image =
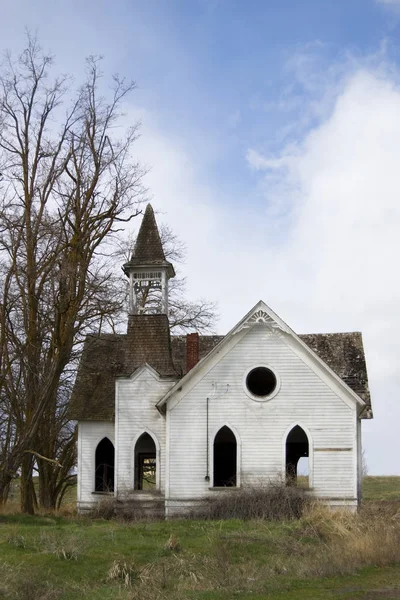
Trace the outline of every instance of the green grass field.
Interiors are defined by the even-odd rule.
[[[369,516],[359,519],[347,516],[335,520],[323,511],[296,521],[277,523],[262,521],[169,521],[128,523],[73,517],[42,516],[28,517],[16,514],[0,514],[0,598],[27,600],[84,599],[157,600],[230,600],[237,597],[245,600],[278,599],[285,600],[352,599],[375,600],[400,598],[400,522],[394,515],[400,506],[400,478],[368,477],[365,482],[365,508]],[[383,506],[386,512],[380,515]]]
[[[368,476],[364,478],[363,491],[363,497],[365,501],[378,500],[382,501],[387,500],[400,500],[400,477],[392,476]]]

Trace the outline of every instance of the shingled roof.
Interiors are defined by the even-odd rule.
[[[174,268],[170,262],[166,260],[152,205],[148,204],[145,211],[130,261],[123,266],[126,275],[132,267],[139,266],[164,266],[168,267],[168,271],[170,278],[175,276]]]
[[[79,368],[77,379],[71,399],[69,411],[70,419],[83,420],[110,421],[114,419],[115,392],[115,378],[121,376],[129,376],[140,366],[146,362],[155,368],[162,376],[177,379],[186,373],[186,336],[173,336],[170,343],[165,327],[166,315],[147,315],[147,323],[154,323],[147,330],[142,319],[146,320],[146,315],[138,315],[128,331],[128,335],[115,335],[87,336]],[[338,376],[366,402],[367,407],[371,407],[366,366],[361,333],[356,332],[327,334],[304,334],[299,336]],[[199,358],[206,356],[217,344],[223,340],[224,336],[199,336]],[[164,341],[156,340],[159,334]],[[133,341],[136,337],[137,343],[136,349]]]
[[[100,336],[89,335],[86,339],[68,411],[71,419],[78,420],[90,420],[109,421],[114,419],[115,405],[115,377],[128,377],[138,368],[147,363],[151,366],[164,378],[179,379],[179,374],[173,365],[168,319],[164,313],[155,315],[130,315],[128,323],[128,331],[127,335],[104,334]]]

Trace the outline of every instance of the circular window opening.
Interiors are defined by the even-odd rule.
[[[274,373],[269,369],[265,367],[258,367],[251,370],[248,374],[246,380],[246,385],[248,389],[254,396],[263,397],[267,396],[273,393],[277,385],[277,379]]]

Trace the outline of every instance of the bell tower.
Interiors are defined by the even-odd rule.
[[[130,261],[123,265],[123,269],[129,280],[129,315],[152,314],[163,314],[168,315],[168,280],[176,275],[172,264],[166,260],[152,206],[148,204],[146,208],[133,252]]]

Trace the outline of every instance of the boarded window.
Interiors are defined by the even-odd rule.
[[[156,471],[157,467],[156,462],[156,447],[153,438],[147,433],[143,433],[137,441],[135,447],[135,490],[154,490],[156,487]]]
[[[96,449],[95,458],[95,492],[114,492],[114,476],[115,454],[114,446],[108,438],[103,438],[99,443]]]
[[[214,487],[235,487],[237,484],[237,447],[236,438],[232,431],[227,426],[223,426],[217,433],[214,440],[214,459],[213,463],[214,469]]]

